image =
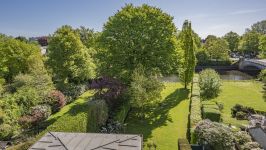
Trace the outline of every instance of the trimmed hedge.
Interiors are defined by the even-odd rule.
[[[190,143],[195,143],[197,140],[195,136],[194,135],[194,128],[195,128],[197,123],[202,120],[201,113],[202,115],[201,108],[200,91],[200,89],[198,83],[198,75],[195,75],[193,78],[193,85],[191,90],[190,105],[190,110],[189,121],[188,138],[190,141]]]
[[[216,109],[207,107],[203,107],[202,112],[203,110],[203,118],[206,119],[211,119],[209,120],[219,122],[221,119],[221,111],[220,113],[219,109]]]
[[[192,150],[191,146],[188,141],[187,139],[178,139],[178,149],[181,150]]]
[[[198,122],[202,120],[201,115],[201,102],[199,97],[191,97],[191,105],[190,120],[190,127],[195,127]]]
[[[208,108],[215,109],[219,111],[219,107],[215,104],[216,105],[202,105],[203,110],[204,108]]]

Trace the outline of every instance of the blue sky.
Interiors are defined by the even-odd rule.
[[[140,5],[144,3],[161,8],[164,11],[173,16],[175,25],[180,29],[184,20],[188,19],[192,21],[193,29],[203,38],[210,34],[221,36],[232,30],[242,35],[247,27],[258,21],[266,19],[266,0],[133,0],[54,0],[1,0],[0,5],[0,33],[15,36],[21,35],[26,37],[47,35],[53,33],[59,26],[67,24],[77,28],[82,25],[96,30],[101,31],[104,23],[107,21],[108,17],[113,15],[127,3],[132,3],[135,5]]]

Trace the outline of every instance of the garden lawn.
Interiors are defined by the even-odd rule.
[[[174,150],[178,149],[177,144],[178,138],[186,138],[187,127],[189,110],[189,102],[188,95],[189,91],[184,89],[180,83],[169,82],[165,84],[165,89],[161,92],[162,98],[160,101],[160,105],[157,107],[153,107],[145,109],[145,113],[146,117],[145,119],[140,119],[136,116],[136,112],[139,112],[139,110],[133,108],[128,117],[126,121],[127,126],[126,133],[137,134],[143,134],[144,144],[146,150],[147,148],[147,142],[152,141],[157,145],[157,149],[162,150]]]
[[[88,110],[88,105],[87,103],[89,99],[93,94],[93,91],[88,91],[84,93],[80,96],[80,97],[70,104],[64,107],[58,112],[50,116],[47,121],[51,125],[47,127],[47,129],[41,133],[45,133],[48,131],[52,131],[71,132],[87,132],[88,116],[87,114]]]
[[[251,80],[249,81],[223,81],[222,83],[221,92],[217,98],[213,99],[213,101],[217,101],[223,103],[224,107],[222,111],[222,118],[224,123],[227,124],[231,124],[239,127],[240,126],[246,124],[248,124],[248,121],[244,120],[235,120],[237,119],[231,117],[231,108],[236,104],[240,104],[246,106],[252,107],[256,110],[266,111],[266,103],[263,98],[262,88],[262,84],[263,83]]]

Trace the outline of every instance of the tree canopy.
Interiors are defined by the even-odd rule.
[[[80,39],[78,34],[69,26],[63,26],[57,30],[50,38],[48,48],[48,58],[47,62],[48,66],[52,69],[55,79],[56,80],[60,83],[64,83],[69,81],[74,82],[81,82],[88,79],[93,78],[95,74],[94,69],[95,71],[95,66],[91,57],[88,53],[88,52],[87,48],[83,45]]]
[[[260,21],[256,23],[251,26],[251,30],[257,32],[261,34],[266,34],[266,20],[261,20],[263,21]]]
[[[232,52],[236,51],[238,50],[238,46],[240,38],[240,36],[236,33],[231,31],[229,32],[226,34],[225,34],[223,38],[228,42],[229,46],[229,50]]]
[[[20,73],[28,73],[30,70],[35,69],[42,68],[44,67],[41,54],[40,49],[37,45],[33,44],[26,43],[23,41],[17,40],[9,37],[3,36],[1,36],[0,39],[0,77],[2,77],[6,79],[6,81],[10,82],[13,78],[15,76]]]
[[[228,44],[224,39],[215,37],[216,36],[208,36],[206,39],[204,46],[203,46],[209,58],[209,59],[213,59],[226,60],[229,58],[229,49]]]
[[[248,31],[250,32],[246,32],[242,37],[240,41],[239,48],[242,51],[246,53],[251,53],[249,52],[258,53],[259,51],[259,40],[260,34],[258,32],[252,31]]]
[[[158,8],[145,5],[135,7],[132,5],[127,5],[113,16],[111,16],[105,24],[103,30],[100,40],[102,47],[101,53],[105,55],[101,60],[101,72],[106,75],[119,78],[124,80],[128,80],[136,67],[140,64],[145,68],[145,71],[157,71],[163,74],[167,74],[172,72],[176,72],[178,63],[178,46],[176,38],[176,28],[173,22],[173,17],[172,17]]]

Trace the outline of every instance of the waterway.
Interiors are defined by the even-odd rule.
[[[219,74],[221,79],[224,80],[251,80],[256,78],[257,74],[258,73],[250,72],[247,73],[236,70],[226,70],[228,71],[221,70],[217,70],[217,71]],[[177,76],[173,75],[169,75],[171,76],[163,77],[159,78],[160,81],[169,82],[176,82],[180,81]],[[198,71],[197,73],[199,73]]]

